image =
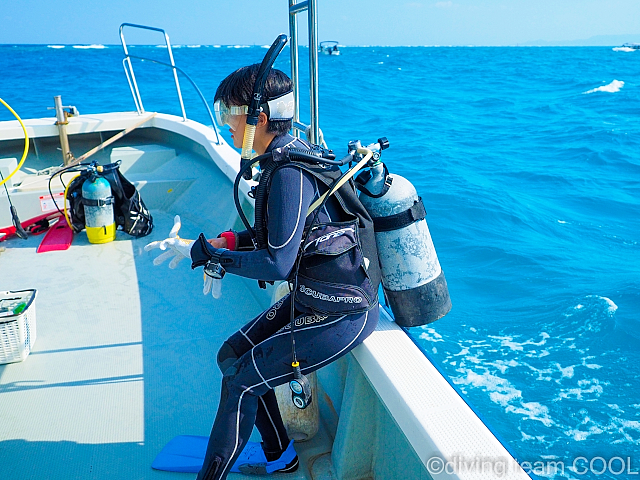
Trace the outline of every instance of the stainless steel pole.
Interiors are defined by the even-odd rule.
[[[294,103],[293,125],[300,124],[299,93],[299,80],[298,57],[298,43],[297,20],[297,14],[292,11],[296,5],[294,0],[289,0],[289,22],[290,40],[289,44],[290,48],[291,70],[291,78],[293,83]],[[293,133],[296,138],[300,138],[300,133],[297,128],[293,128]]]
[[[309,4],[308,14],[309,36],[309,60],[310,82],[310,136],[310,142],[316,144],[319,142],[319,122],[318,115],[319,111],[318,104],[318,67],[317,63],[318,45],[317,22],[317,0],[308,0]]]
[[[67,132],[66,129],[68,122],[62,105],[61,96],[54,96],[55,108],[57,123],[59,134],[64,166],[68,165],[72,162],[74,157],[70,150]]]

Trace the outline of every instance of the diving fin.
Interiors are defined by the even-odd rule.
[[[155,458],[152,464],[152,469],[176,472],[198,473],[202,467],[204,460],[209,438],[204,436],[181,435],[172,439]],[[244,449],[234,464],[230,471],[239,473],[252,474],[268,474],[285,468],[297,457],[292,440],[287,449],[277,461],[268,462],[259,442],[248,442]]]
[[[68,225],[65,219],[61,218],[56,224],[49,228],[36,252],[38,253],[42,253],[44,252],[68,250],[73,240],[73,230]]]
[[[198,473],[202,467],[208,442],[208,437],[183,435],[173,438],[161,451],[156,457],[151,465],[153,469],[166,471],[179,472]]]

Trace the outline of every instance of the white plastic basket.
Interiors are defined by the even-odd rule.
[[[33,290],[11,291],[0,291],[0,364],[4,364],[23,361],[30,353],[36,339],[36,309],[35,302],[37,291]]]

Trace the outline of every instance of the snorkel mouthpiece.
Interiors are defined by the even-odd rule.
[[[281,33],[275,40],[267,52],[263,59],[256,77],[251,102],[248,109],[247,115],[246,126],[244,131],[242,152],[241,155],[241,166],[251,160],[255,135],[255,131],[261,109],[261,103],[267,78],[275,61],[287,42],[287,36]],[[248,180],[252,178],[251,170],[249,168],[242,177]]]

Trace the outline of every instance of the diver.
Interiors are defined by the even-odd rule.
[[[379,317],[377,291],[381,279],[371,218],[360,202],[351,181],[346,183],[329,196],[312,212],[307,211],[342,175],[338,166],[296,161],[292,153],[296,150],[312,151],[314,146],[289,134],[292,124],[294,104],[291,79],[281,71],[272,68],[266,79],[253,143],[263,173],[256,191],[256,217],[254,229],[261,230],[263,241],[250,230],[241,232],[227,231],[208,241],[203,234],[193,243],[181,240],[172,229],[172,237],[164,241],[165,255],[192,259],[192,267],[221,265],[226,272],[261,281],[287,280],[294,290],[242,327],[222,344],[217,356],[218,365],[223,374],[220,402],[211,432],[203,465],[197,480],[225,479],[230,471],[261,474],[295,472],[298,467],[298,458],[285,429],[273,388],[291,381],[296,376],[292,367],[292,337],[295,336],[294,363],[302,374],[310,373],[340,358],[362,342],[375,329]],[[228,125],[236,148],[242,147],[248,111],[260,65],[256,64],[238,69],[223,80],[216,91],[214,105],[219,126]],[[241,455],[255,425],[261,435],[265,463],[245,463]]]

